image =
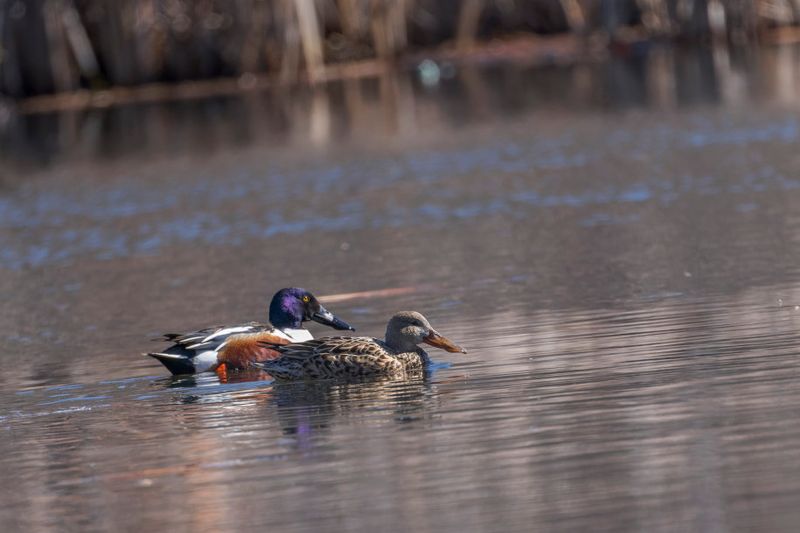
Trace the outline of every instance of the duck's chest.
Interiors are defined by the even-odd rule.
[[[282,329],[277,329],[276,327],[275,333],[279,336],[288,340],[293,343],[298,342],[304,342],[309,340],[313,340],[313,335],[307,330],[303,328],[295,329],[290,328]]]
[[[417,349],[416,351],[403,353],[397,355],[396,358],[403,364],[404,368],[409,369],[419,368],[423,367],[429,363],[429,358],[426,352],[421,349]]]

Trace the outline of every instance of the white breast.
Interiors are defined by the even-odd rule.
[[[313,336],[308,330],[304,329],[294,329],[289,328],[282,330],[276,329],[277,334],[282,337],[293,342],[302,342],[310,340],[313,340]]]

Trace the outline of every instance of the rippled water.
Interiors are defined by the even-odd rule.
[[[221,114],[218,100],[143,109],[138,131],[160,131],[169,146],[138,146],[113,126],[98,140],[91,124],[124,112],[116,108],[86,112],[86,128],[63,134],[63,116],[19,117],[20,124],[52,120],[64,141],[48,147],[31,146],[0,175],[0,333],[4,371],[0,376],[0,522],[3,530],[129,530],[434,531],[795,531],[800,520],[800,365],[796,350],[800,320],[799,107],[765,74],[794,67],[793,53],[771,51],[742,71],[703,70],[704,60],[672,58],[673,72],[654,67],[663,57],[605,66],[535,70],[490,67],[460,72],[436,87],[422,86],[414,74],[383,80],[374,96],[374,80],[359,81],[362,100],[343,106],[336,92],[296,95],[308,128],[270,122],[271,111]],[[170,378],[159,364],[138,354],[157,346],[148,340],[164,331],[264,318],[270,294],[285,285],[305,285],[363,334],[380,335],[395,310],[418,309],[442,332],[470,350],[468,355],[431,352],[436,364],[422,377],[374,382],[276,384],[257,375]],[[590,87],[622,87],[613,101],[585,88]],[[219,138],[203,146],[201,125],[212,125]]]

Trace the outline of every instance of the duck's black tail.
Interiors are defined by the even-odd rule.
[[[143,354],[154,358],[161,362],[173,375],[186,374],[194,374],[196,371],[194,364],[191,358],[185,355],[165,353],[154,353],[156,352]]]

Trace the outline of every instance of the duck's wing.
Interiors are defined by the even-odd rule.
[[[307,379],[349,377],[360,377],[391,373],[403,370],[403,365],[380,340],[367,337],[330,337],[303,342],[280,345],[264,343],[281,354],[278,358],[253,365],[264,370],[277,379]]]
[[[175,346],[191,351],[198,351],[212,350],[216,349],[233,335],[272,332],[276,329],[270,324],[265,324],[254,322],[245,324],[235,325],[215,326],[187,333],[170,333],[164,334],[162,338],[157,340],[173,342]]]
[[[279,345],[266,342],[259,343],[278,352],[282,358],[298,360],[306,360],[321,357],[354,355],[370,357],[379,357],[390,355],[384,344],[376,339],[368,337],[327,337],[303,342]]]
[[[183,334],[165,334],[162,340],[170,341],[174,343],[162,352],[151,352],[146,354],[159,360],[174,374],[193,373],[216,369],[221,363],[231,368],[247,368],[251,363],[265,361],[279,356],[278,352],[268,346],[261,345],[260,342],[268,342],[270,346],[284,344],[290,342],[284,334],[269,324],[254,323],[231,326],[218,326]]]

